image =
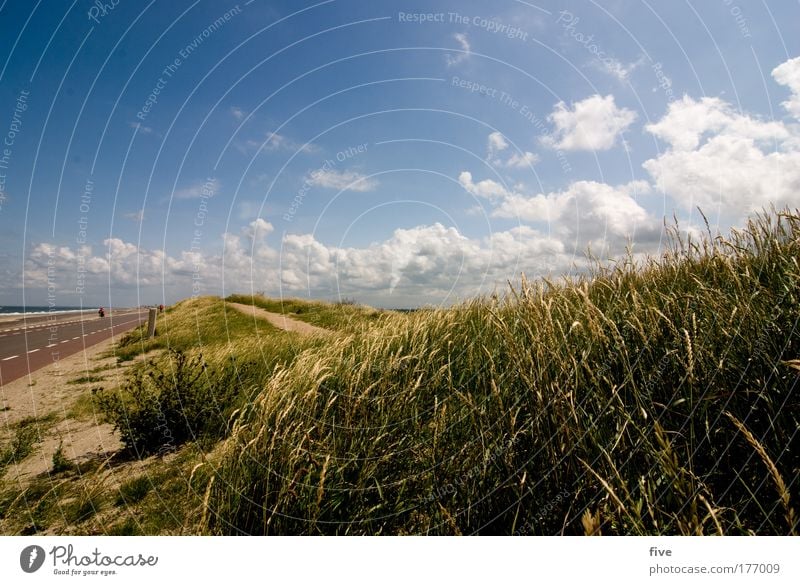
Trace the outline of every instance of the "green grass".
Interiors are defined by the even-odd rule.
[[[158,334],[154,339],[142,341],[140,333],[133,332],[121,340],[117,356],[130,356],[162,349],[158,355],[132,367],[126,382],[118,389],[94,392],[91,401],[82,397],[72,410],[85,411],[96,406],[119,433],[129,452],[139,457],[171,451],[190,441],[198,441],[210,448],[229,432],[231,415],[249,402],[275,369],[290,364],[298,353],[324,342],[279,330],[262,319],[257,320],[227,306],[221,298],[204,297],[181,302],[159,317]]]
[[[132,479],[126,482],[120,486],[119,495],[117,499],[117,505],[129,505],[141,501],[149,493],[153,486],[152,479],[146,475],[142,475]]]
[[[125,336],[117,355],[126,359],[157,349],[161,354],[133,366],[129,383],[114,391],[127,406],[135,402],[130,383],[149,378],[156,396],[188,395],[185,375],[206,372],[198,404],[210,404],[226,423],[204,437],[187,435],[166,458],[149,458],[144,471],[116,488],[108,487],[105,465],[63,471],[57,478],[39,478],[23,490],[0,486],[0,533],[32,534],[42,530],[97,534],[797,534],[800,472],[800,266],[800,215],[783,213],[760,217],[728,238],[693,243],[675,237],[666,255],[641,265],[629,260],[570,281],[525,282],[502,297],[479,298],[452,308],[399,313],[356,306],[235,296],[186,300],[159,317],[158,337],[143,341],[140,332]],[[283,332],[225,306],[225,301],[249,303],[339,332],[321,339]],[[16,442],[0,452],[27,457],[35,443],[29,421],[14,429]],[[97,395],[80,395],[69,413],[86,416],[95,411]],[[196,412],[169,399],[173,414]],[[187,358],[180,367],[176,351]]]
[[[178,534],[195,533],[200,516],[205,484],[208,480],[207,465],[203,464],[207,456],[197,445],[190,444],[179,450],[169,462],[155,460],[149,464],[144,473],[127,481],[120,486],[115,503],[124,517],[105,531],[109,534],[129,535],[140,534]]]
[[[68,459],[63,450],[63,440],[52,456],[52,467],[51,469],[52,473],[57,474],[74,470],[76,467],[74,463]]]
[[[134,536],[145,535],[141,530],[141,526],[134,518],[128,517],[122,521],[115,524],[107,530],[106,535],[111,536]]]
[[[99,494],[82,494],[78,499],[64,506],[62,510],[65,519],[68,525],[73,525],[80,524],[94,517],[101,509],[103,504]]]
[[[219,298],[211,297],[199,297],[180,302],[159,315],[156,327],[156,336],[150,340],[146,338],[146,323],[127,333],[112,352],[120,361],[127,361],[138,355],[157,349],[170,349],[184,351],[212,348],[239,342],[255,336],[264,337],[277,330],[265,321],[258,322],[258,330],[254,325],[253,319],[237,311],[227,310]]]
[[[729,237],[690,243],[675,236],[667,254],[642,266],[628,260],[568,282],[525,282],[502,298],[477,299],[451,309],[380,315],[371,328],[303,349],[290,363],[265,370],[259,395],[239,412],[208,495],[203,530],[218,534],[717,534],[796,534],[800,469],[800,397],[797,372],[785,363],[800,357],[800,216],[783,213],[760,217]],[[273,303],[259,300],[257,304],[274,311]]]
[[[21,462],[32,453],[36,444],[41,441],[43,435],[53,422],[55,417],[50,416],[48,417],[28,417],[20,421],[14,425],[13,435],[6,445],[0,445],[0,477],[4,473],[7,467],[12,464]]]
[[[73,466],[59,474],[38,476],[22,487],[14,481],[0,486],[0,534],[34,534],[46,531],[57,534],[101,534],[118,535],[194,533],[200,517],[204,486],[208,479],[208,473],[198,466],[206,456],[194,445],[186,445],[167,461],[156,457],[148,462],[143,472],[115,487],[110,480],[124,461],[108,462],[95,461],[93,465]]]
[[[395,315],[394,311],[383,311],[357,304],[351,301],[346,301],[338,303],[330,303],[319,301],[312,301],[293,298],[277,299],[272,299],[259,295],[247,295],[235,294],[227,297],[225,301],[257,306],[265,310],[283,315],[326,329],[351,333],[359,332],[379,321],[386,316]]]
[[[87,376],[82,376],[67,382],[69,384],[84,384],[91,383],[100,382],[104,380],[104,378],[97,376],[85,375]]]
[[[91,391],[86,391],[79,395],[73,404],[69,408],[66,413],[66,418],[84,421],[93,420],[99,412],[99,406],[96,399],[96,392],[102,389],[102,387],[91,388]]]
[[[0,491],[0,526],[2,534],[8,535],[15,534],[27,535],[36,533],[45,529],[50,525],[52,517],[58,514],[57,504],[59,494],[63,489],[63,484],[51,482],[47,480],[37,480],[20,490],[15,487],[6,488]]]

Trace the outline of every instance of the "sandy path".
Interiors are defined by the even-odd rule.
[[[281,329],[306,335],[329,335],[331,331],[300,321],[291,318],[281,314],[270,312],[256,306],[238,303],[226,302],[224,306],[233,308],[247,315],[265,319],[273,325]]]
[[[110,349],[118,339],[108,339],[71,356],[0,387],[0,444],[5,444],[14,433],[13,425],[26,418],[52,416],[54,420],[41,434],[32,454],[17,464],[11,464],[5,471],[5,478],[23,482],[49,470],[52,466],[52,455],[63,441],[64,456],[77,462],[96,457],[101,457],[119,450],[122,446],[111,426],[100,422],[95,413],[89,413],[77,420],[69,417],[69,412],[79,398],[99,386],[109,389],[121,384],[129,364],[118,366],[115,357],[102,357],[103,353]],[[81,384],[67,383],[83,376],[90,376],[103,379]]]

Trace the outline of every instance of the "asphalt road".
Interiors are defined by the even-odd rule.
[[[131,310],[129,311],[117,311],[102,318],[97,317],[81,320],[77,317],[63,322],[37,322],[26,327],[0,324],[0,385],[5,384],[85,349],[114,336],[118,336],[147,320],[147,310]]]

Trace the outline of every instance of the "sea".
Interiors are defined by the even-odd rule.
[[[14,316],[17,315],[21,316],[26,315],[30,316],[46,314],[52,312],[57,312],[61,313],[70,312],[80,312],[81,310],[88,311],[97,309],[92,307],[86,307],[82,310],[80,307],[58,306],[53,307],[45,306],[0,306],[0,315]]]

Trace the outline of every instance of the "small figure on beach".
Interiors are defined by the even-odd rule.
[[[100,307],[98,311],[98,314],[100,318],[104,317],[105,313],[105,311],[103,307]]]

